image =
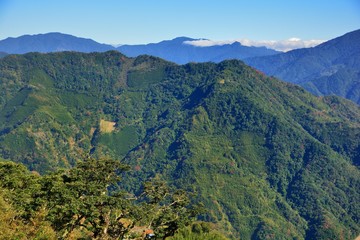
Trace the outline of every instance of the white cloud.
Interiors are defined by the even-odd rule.
[[[220,46],[230,44],[231,44],[237,41],[233,40],[217,41],[216,41],[204,39],[199,39],[201,40],[185,41],[184,44],[192,45],[198,47],[203,47]]]
[[[224,45],[231,44],[235,42],[239,42],[245,46],[254,46],[259,47],[263,46],[280,51],[285,51],[283,52],[289,51],[294,49],[303,48],[313,47],[320,44],[324,42],[324,40],[302,40],[294,37],[286,40],[275,41],[273,40],[268,40],[256,41],[247,39],[227,40],[220,41],[204,40],[205,39],[190,41],[186,41],[183,43],[199,47],[221,46]]]

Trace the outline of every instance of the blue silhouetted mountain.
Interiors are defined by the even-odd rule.
[[[0,41],[0,51],[2,51],[11,54],[21,54],[31,52],[54,52],[67,51],[90,52],[103,52],[116,49],[113,46],[105,44],[101,44],[90,39],[81,38],[66,34],[58,33],[45,33],[47,34],[30,35],[26,35],[15,38],[8,38]]]
[[[244,60],[246,63],[260,70],[269,75],[275,76],[283,80],[301,85],[313,93],[319,95],[338,95],[349,99],[359,104],[360,102],[360,30],[356,30],[321,44],[315,47],[295,50],[272,56],[258,57]]]
[[[184,37],[180,37],[170,40],[162,41],[158,43],[154,43],[139,45],[123,45],[118,47],[117,49],[124,54],[130,57],[136,57],[145,54],[159,57],[179,64],[183,64],[191,62],[220,62],[229,59],[243,59],[252,57],[274,55],[280,52],[264,47],[252,47],[244,46],[237,42],[230,44],[204,47],[196,46],[186,43],[200,39],[195,39]]]
[[[184,64],[190,62],[220,62],[229,59],[243,59],[253,57],[273,55],[280,52],[263,47],[252,47],[244,46],[237,42],[230,44],[216,46],[202,47],[186,44],[187,41],[193,41],[198,39],[183,37],[176,38],[172,40],[167,40],[157,43],[153,43],[141,45],[123,45],[116,48],[111,45],[102,44],[90,39],[81,38],[66,34],[58,33],[45,33],[47,34],[30,35],[26,35],[15,38],[8,38],[0,41],[0,52],[5,52],[11,54],[22,54],[30,52],[59,52],[63,51],[92,52],[103,52],[111,50],[117,50],[130,57],[136,57],[140,55],[150,55],[158,57],[180,64]]]

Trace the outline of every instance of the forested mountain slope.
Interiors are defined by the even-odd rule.
[[[167,180],[170,184],[198,192],[197,200],[204,202],[208,212],[201,217],[205,220],[216,222],[231,238],[252,239],[263,239],[270,237],[277,239],[352,239],[360,233],[359,221],[360,211],[360,154],[360,112],[358,106],[346,100],[335,97],[315,97],[297,86],[270,78],[236,60],[218,63],[190,64],[179,66],[154,57],[142,56],[131,58],[114,52],[84,54],[67,52],[47,54],[10,55],[0,59],[0,156],[26,165],[29,169],[43,173],[73,166],[85,153],[91,153],[94,157],[109,156],[129,164],[133,169],[123,177],[123,187],[134,192],[140,191],[139,184],[149,177],[157,175]]]
[[[254,58],[246,59],[246,63],[264,72],[269,75],[275,76],[283,80],[301,85],[311,92],[320,95],[335,95],[347,98],[359,104],[360,102],[360,35],[360,30],[357,30],[331,40],[312,48],[299,49],[277,55]]]

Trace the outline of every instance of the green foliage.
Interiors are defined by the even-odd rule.
[[[45,219],[46,211],[47,210],[41,209],[34,210],[33,196],[40,190],[40,185],[38,184],[39,176],[33,173],[31,173],[22,165],[9,162],[0,161],[0,239],[56,239],[55,232],[51,227],[49,222]]]
[[[209,223],[205,222],[195,222],[189,227],[181,229],[174,237],[169,238],[169,239],[174,240],[196,240],[200,239],[207,240],[224,240],[229,239],[224,236],[224,234],[215,229],[214,230],[215,226]]]
[[[117,239],[122,238],[131,233],[132,228],[140,224],[145,225],[154,230],[158,238],[164,239],[175,234],[181,228],[188,226],[198,213],[198,208],[190,203],[189,195],[183,190],[172,191],[164,182],[157,178],[150,182],[145,183],[143,192],[138,196],[132,196],[119,188],[120,174],[129,167],[108,158],[97,160],[89,156],[72,169],[64,171],[58,171],[42,177],[29,173],[24,166],[9,162],[0,162],[0,186],[2,190],[0,197],[0,216],[5,222],[0,228],[5,228],[7,225],[13,227],[10,218],[20,218],[16,226],[23,222],[25,223],[24,228],[33,224],[40,224],[30,234],[28,230],[22,229],[23,225],[19,225],[19,238],[29,237],[33,234],[38,234],[39,238],[44,234],[40,231],[56,231],[57,237],[70,240],[75,233],[86,236],[91,236],[92,239]],[[16,209],[17,213],[3,198],[3,190],[6,198]],[[54,234],[43,239],[54,239]],[[10,236],[15,236],[11,229]]]
[[[113,187],[120,180],[118,174],[127,168],[119,162],[107,159],[96,160],[92,158],[86,158],[83,162],[79,163],[77,167],[65,172],[57,172],[41,179],[41,191],[33,197],[41,199],[49,210],[48,219],[52,222],[54,229],[58,231],[61,236],[65,237],[74,230],[82,227],[93,234],[94,239],[104,236],[115,237],[123,236],[128,230],[119,223],[120,218],[130,218],[131,209],[129,206],[130,203],[125,199],[123,194],[115,192],[109,194],[108,189]]]
[[[156,177],[150,181],[144,183],[144,193],[140,201],[145,204],[143,210],[146,214],[141,221],[147,226],[155,231],[156,237],[164,239],[174,235],[178,230],[189,225],[201,211],[201,206],[196,206],[191,204],[188,194],[183,190],[178,190],[174,191],[170,189],[165,182],[159,179],[159,177]]]
[[[160,82],[164,79],[164,71],[163,67],[158,69],[151,70],[147,72],[145,72],[140,70],[136,70],[131,72],[129,72],[127,83],[128,86],[132,88],[145,88],[152,84]]]
[[[8,56],[0,60],[0,127],[0,155],[4,158],[23,163],[30,169],[41,173],[56,172],[42,177],[40,182],[46,186],[39,201],[50,192],[48,201],[54,205],[48,213],[64,228],[58,216],[67,221],[75,221],[74,214],[88,214],[88,228],[92,219],[105,213],[89,207],[92,203],[101,202],[108,204],[117,197],[113,195],[88,197],[86,205],[96,216],[82,210],[85,205],[79,203],[80,192],[86,190],[79,179],[87,176],[73,170],[66,170],[76,165],[84,154],[93,153],[93,157],[108,155],[122,160],[134,170],[122,174],[120,188],[134,194],[128,197],[138,204],[141,200],[150,209],[141,208],[135,211],[133,217],[143,224],[157,228],[160,237],[175,233],[178,228],[192,236],[199,234],[182,227],[192,219],[191,204],[183,193],[167,187],[174,186],[195,193],[194,202],[203,202],[206,210],[199,218],[213,223],[230,238],[259,239],[270,237],[277,239],[324,239],[336,236],[352,239],[359,233],[359,186],[360,112],[358,106],[336,97],[316,98],[299,87],[267,77],[238,61],[227,61],[217,64],[209,63],[178,66],[150,56],[129,59],[116,52],[86,54],[76,53],[34,54]],[[111,132],[102,132],[99,126],[101,119],[117,123]],[[178,212],[188,217],[173,224]],[[62,206],[56,200],[62,196],[69,205]],[[142,211],[152,211],[161,215],[137,214]],[[141,187],[150,177],[155,183]],[[180,198],[184,205],[174,204]],[[102,227],[92,227],[91,232]],[[158,191],[150,187],[158,186]],[[58,173],[59,168],[66,169]]]
[[[136,127],[132,126],[127,126],[122,129],[121,130],[116,132],[110,133],[101,134],[98,140],[98,144],[103,144],[107,146],[111,151],[113,151],[115,156],[125,156],[131,149],[137,145],[139,138],[138,140],[138,135]]]
[[[13,206],[3,199],[5,198],[0,193],[0,239],[12,239],[16,240],[37,239],[41,239],[45,240],[56,239],[56,235],[55,231],[51,228],[50,223],[44,219],[44,215],[42,212],[38,212],[31,220],[31,222],[27,222],[22,219],[19,219],[19,212],[15,210]],[[4,192],[4,189],[1,190]]]

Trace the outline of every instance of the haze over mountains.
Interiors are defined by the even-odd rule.
[[[195,200],[204,202],[207,212],[200,219],[212,222],[225,234],[234,239],[353,239],[360,233],[360,150],[360,111],[357,105],[336,96],[317,98],[298,86],[269,77],[237,60],[224,61],[220,63],[193,63],[179,65],[151,56],[127,57],[116,51],[93,53],[64,52],[44,54],[32,53],[21,55],[10,55],[0,59],[0,157],[20,163],[42,174],[61,168],[71,168],[84,154],[91,153],[93,157],[109,156],[129,164],[132,170],[121,179],[122,187],[137,193],[143,180],[158,175],[172,185],[197,192]]]

